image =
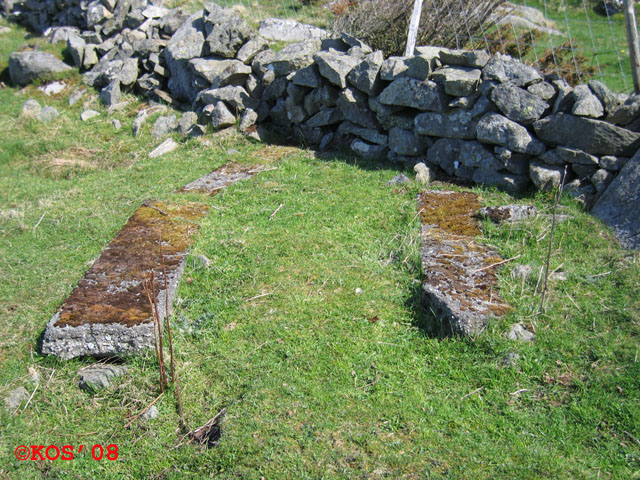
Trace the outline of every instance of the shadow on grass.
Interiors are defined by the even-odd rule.
[[[425,296],[422,283],[422,278],[419,282],[413,282],[409,292],[409,296],[405,302],[405,306],[411,314],[412,320],[412,325],[416,327],[425,334],[428,338],[441,339],[448,338],[454,335],[449,323],[440,318],[429,306]],[[416,267],[416,271],[421,271],[421,269]]]

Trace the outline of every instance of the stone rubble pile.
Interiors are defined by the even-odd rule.
[[[306,38],[276,51],[269,48],[269,38],[283,38],[303,31],[285,22],[264,21],[257,32],[233,10],[210,3],[194,14],[149,4],[148,0],[24,1],[3,0],[7,16],[48,35],[52,42],[64,40],[76,66],[84,71],[83,82],[100,90],[100,100],[110,108],[122,102],[121,92],[131,90],[152,99],[186,106],[193,112],[167,130],[201,135],[209,123],[216,129],[238,124],[241,131],[251,131],[257,123],[270,123],[308,145],[322,149],[346,146],[364,158],[405,163],[410,168],[421,162],[442,175],[517,192],[532,186],[547,191],[565,181],[565,190],[590,201],[603,192],[640,145],[640,97],[616,94],[596,80],[574,88],[556,76],[542,76],[537,70],[505,55],[431,47],[417,47],[414,57],[387,57],[347,34],[335,35],[307,29]]]

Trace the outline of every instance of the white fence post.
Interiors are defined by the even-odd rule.
[[[630,59],[632,73],[634,86],[634,91],[636,94],[640,93],[640,49],[638,41],[638,37],[637,24],[633,0],[624,0],[625,15]]]
[[[416,40],[420,22],[422,7],[423,0],[415,0],[409,28],[407,42],[405,52],[405,56],[410,56],[414,55]]]

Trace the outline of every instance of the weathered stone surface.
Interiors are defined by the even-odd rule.
[[[67,40],[67,50],[71,56],[73,60],[76,67],[82,67],[84,58],[84,51],[86,46],[86,42],[79,35],[73,34],[69,34]]]
[[[531,183],[527,175],[516,174],[503,171],[496,171],[492,169],[480,168],[474,170],[472,177],[472,179],[475,183],[488,186],[494,186],[500,189],[513,193],[521,192],[530,186]]]
[[[238,60],[231,59],[225,59],[206,57],[208,58],[195,58],[188,61],[189,65],[196,73],[202,77],[209,83],[211,88],[216,88],[230,85],[243,86],[252,71],[250,66],[246,65]]]
[[[545,163],[535,160],[530,163],[530,178],[538,190],[544,191],[548,191],[560,187],[565,169],[561,166],[551,166]]]
[[[338,134],[343,135],[351,134],[359,137],[367,142],[387,146],[389,138],[388,135],[380,133],[377,130],[365,128],[354,124],[348,121],[347,121],[340,124],[338,128]]]
[[[30,396],[28,391],[23,387],[21,386],[15,389],[14,389],[3,399],[5,406],[6,411],[9,413],[13,413],[17,411],[21,406],[24,402],[28,401]]]
[[[113,379],[123,375],[128,371],[125,365],[103,364],[96,364],[81,368],[78,372],[79,380],[78,386],[82,389],[89,392],[93,392],[107,388],[110,386]]]
[[[255,174],[261,171],[261,168],[257,166],[243,166],[232,163],[229,163],[219,168],[188,184],[179,191],[182,192],[195,192],[213,194],[240,181],[251,178]],[[202,262],[208,265],[211,261],[203,256],[206,262]]]
[[[544,150],[544,144],[533,138],[529,132],[522,126],[501,115],[493,113],[489,113],[482,118],[478,123],[477,128],[477,139],[486,143],[495,144],[504,146],[513,151],[535,155],[541,154]]]
[[[168,138],[157,147],[149,153],[149,158],[157,158],[165,154],[173,151],[179,147],[179,145],[176,141],[171,138]]]
[[[101,90],[99,97],[102,104],[108,107],[110,107],[121,102],[122,98],[120,86],[120,82],[118,80],[114,80]]]
[[[432,63],[430,58],[420,55],[403,57],[394,56],[390,57],[382,62],[379,73],[381,79],[385,81],[393,81],[402,78],[413,78],[420,81],[427,80],[432,68]]]
[[[343,116],[339,109],[335,108],[329,108],[322,110],[310,118],[306,123],[308,127],[315,128],[322,127],[337,124],[344,120]]]
[[[442,87],[434,82],[428,80],[423,82],[409,78],[401,78],[394,81],[386,88],[382,92],[377,100],[382,104],[409,107],[422,110],[442,112],[446,109],[448,102],[447,98]]]
[[[385,146],[382,145],[370,144],[359,139],[355,139],[350,146],[351,150],[359,156],[367,160],[382,161],[386,159],[388,150]]]
[[[445,138],[476,139],[476,129],[479,118],[493,108],[489,100],[485,97],[481,97],[471,110],[459,109],[453,109],[446,113],[430,112],[426,112],[415,116],[414,124],[416,133],[423,135]]]
[[[310,65],[304,68],[297,71],[292,78],[292,82],[296,85],[312,88],[318,88],[321,83],[321,77],[317,65]]]
[[[194,73],[188,67],[188,61],[202,56],[204,52],[205,39],[203,32],[204,28],[202,14],[202,10],[187,19],[170,38],[164,51],[164,55],[170,74],[168,86],[173,96],[180,99],[192,101],[197,94],[197,90],[194,85]]]
[[[579,85],[574,88],[572,93],[575,102],[572,108],[572,113],[575,115],[593,118],[601,118],[604,114],[604,108],[597,96],[593,94],[587,85]]]
[[[61,114],[53,107],[49,106],[45,106],[36,117],[36,119],[44,123],[50,122],[57,118]]]
[[[421,136],[416,136],[412,130],[407,130],[397,127],[391,129],[389,132],[389,148],[394,152],[399,155],[418,156],[426,153],[432,142],[428,138]]]
[[[495,273],[498,267],[493,265],[501,260],[498,255],[487,247],[473,241],[481,233],[474,215],[481,206],[476,195],[466,192],[429,191],[422,194],[419,198],[419,208],[423,225],[422,234],[421,260],[424,277],[423,289],[427,303],[431,309],[440,319],[447,330],[471,337],[484,329],[491,317],[503,315],[507,310],[497,293],[498,283]]]
[[[161,415],[159,411],[155,405],[153,405],[147,409],[141,416],[141,420],[146,421],[152,420],[157,418]]]
[[[381,66],[384,61],[384,54],[380,51],[376,51],[366,56],[360,63],[355,66],[347,76],[347,80],[353,85],[361,91],[371,96],[377,95],[383,87],[379,77],[379,73]]]
[[[615,124],[624,126],[630,123],[640,115],[640,95],[632,95],[612,113],[608,116],[607,121]]]
[[[509,204],[496,207],[487,207],[483,208],[478,211],[479,216],[491,219],[494,223],[511,222],[516,222],[528,219],[537,216],[537,210],[534,206],[528,205]]]
[[[614,234],[622,246],[629,249],[640,249],[640,216],[637,211],[640,204],[640,151],[629,160],[593,207],[591,213],[612,229]]]
[[[85,122],[100,115],[100,113],[94,110],[86,110],[81,113],[81,119],[84,123]]]
[[[608,116],[610,114],[618,108],[620,104],[619,97],[612,92],[606,85],[601,82],[597,80],[590,80],[588,84],[590,89],[597,97],[600,101],[603,106],[604,106],[605,112]]]
[[[240,120],[239,127],[238,127],[241,132],[246,132],[247,130],[258,122],[258,114],[255,110],[251,109],[246,109],[242,114]]]
[[[29,99],[24,102],[21,112],[20,117],[23,118],[35,118],[42,112],[42,108],[38,101],[34,99]]]
[[[167,135],[177,130],[178,126],[176,115],[170,115],[166,116],[161,116],[157,118],[152,129],[151,133],[153,137],[157,139],[162,138]]]
[[[527,91],[537,96],[545,101],[551,101],[556,95],[556,91],[554,87],[550,83],[542,81],[531,85],[527,87]]]
[[[305,24],[292,20],[288,20],[273,18],[268,18],[261,21],[259,27],[258,31],[261,36],[268,40],[276,41],[295,42],[305,41],[311,39],[323,39],[328,37],[327,32],[321,28]]]
[[[250,25],[243,19],[237,15],[230,9],[220,9],[209,14],[206,18],[206,32],[207,30],[206,44],[211,55],[220,56],[226,58],[234,58],[238,51],[247,40],[252,36],[254,32]]]
[[[184,112],[181,118],[178,122],[177,128],[182,135],[187,135],[192,126],[197,123],[198,117],[196,113],[191,111],[186,111],[188,112]]]
[[[605,156],[601,157],[599,162],[601,167],[610,171],[616,172],[622,169],[629,159],[628,157]]]
[[[483,50],[462,50],[448,49],[442,48],[439,54],[439,58],[442,63],[446,65],[457,66],[472,68],[483,68],[487,63],[491,57],[490,57],[489,53]]]
[[[378,123],[374,114],[369,108],[366,95],[353,88],[346,88],[340,92],[336,103],[342,114],[345,118],[365,128],[374,129],[378,129]]]
[[[525,125],[529,125],[540,118],[549,107],[547,103],[536,95],[514,85],[510,84],[503,84],[495,87],[491,93],[491,99],[505,116],[518,123]]]
[[[254,35],[237,51],[236,58],[246,64],[250,64],[256,56],[258,54],[268,48],[268,44],[267,40],[262,37],[258,35]]]
[[[554,149],[555,154],[560,158],[561,162],[560,164],[568,163],[585,165],[592,166],[597,166],[599,162],[598,158],[593,155],[591,155],[578,149],[566,147],[558,147]]]
[[[604,191],[609,185],[615,176],[610,172],[604,169],[598,169],[590,178],[591,183],[592,183],[598,192]]]
[[[231,108],[239,112],[243,111],[246,108],[252,108],[256,107],[256,100],[251,98],[245,90],[239,86],[227,86],[225,87],[200,91],[198,95],[197,100],[205,104],[215,104],[220,101],[224,102]]]
[[[435,172],[428,166],[421,162],[415,164],[413,168],[416,175],[415,179],[418,184],[427,185],[431,183],[435,178]]]
[[[43,76],[70,70],[71,68],[52,54],[39,51],[26,51],[22,52],[14,52],[9,57],[9,72],[12,82],[18,85],[26,85]]]
[[[510,327],[510,329],[506,336],[509,339],[514,341],[531,342],[535,339],[535,334],[524,327],[523,323],[516,323]]]
[[[332,51],[320,51],[314,56],[314,60],[319,69],[320,74],[333,84],[341,88],[345,88],[347,84],[347,76],[356,65],[360,63],[360,59],[346,54]]]
[[[511,82],[517,86],[526,86],[541,81],[542,77],[535,69],[520,62],[507,55],[497,53],[488,61],[483,70],[484,78],[497,81],[503,83]]]
[[[195,221],[206,213],[206,206],[195,204],[175,206],[157,202],[139,208],[88,271],[46,327],[42,343],[42,353],[56,355],[64,359],[87,355],[92,356],[109,356],[135,353],[154,346],[154,335],[151,307],[144,291],[144,282],[148,277],[148,272],[154,271],[158,292],[157,296],[160,321],[165,317],[165,295],[169,296],[169,305],[173,299],[177,283],[184,266],[184,259],[193,234],[198,230]],[[162,270],[163,262],[167,276],[168,291],[165,291]]]
[[[442,138],[437,140],[429,150],[427,154],[427,160],[432,164],[440,166],[448,175],[454,175],[461,176],[458,170],[464,167],[476,168],[481,167],[487,170],[498,170],[502,168],[502,164],[495,157],[492,152],[480,143],[476,141],[468,141],[457,139],[452,139]]]
[[[568,114],[558,113],[537,121],[533,126],[538,137],[548,145],[563,145],[576,148],[595,155],[627,155],[636,150],[640,139],[640,134],[635,133],[603,121],[574,116]]]
[[[298,43],[292,44],[277,52],[273,60],[268,63],[267,67],[275,72],[275,76],[283,76],[296,71],[312,64],[314,56],[321,48],[321,42],[318,40],[308,40]]]
[[[401,173],[397,175],[387,182],[385,185],[390,186],[394,186],[409,183],[412,181],[406,175]]]
[[[481,71],[477,69],[471,69],[463,67],[444,67],[433,72],[431,79],[443,85],[446,93],[453,96],[457,96],[461,97],[470,95],[476,92],[481,76]]]
[[[218,101],[211,115],[211,122],[214,129],[218,129],[230,126],[235,125],[236,121],[236,117],[231,113],[223,101]]]

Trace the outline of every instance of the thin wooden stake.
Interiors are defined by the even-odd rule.
[[[423,0],[415,0],[414,3],[413,10],[410,22],[407,41],[405,52],[405,56],[413,56],[415,51],[415,47],[417,39],[418,30],[419,30],[421,16]]]
[[[624,5],[627,35],[631,68],[634,86],[634,91],[636,94],[640,93],[640,47],[638,37],[637,23],[634,6],[634,0],[624,0]]]

